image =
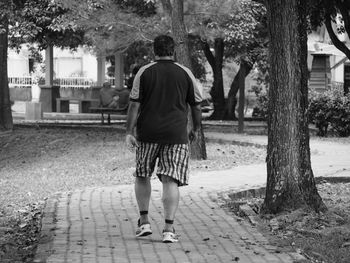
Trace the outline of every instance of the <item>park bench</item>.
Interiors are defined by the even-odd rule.
[[[110,116],[111,114],[126,115],[128,107],[128,105],[125,106],[121,108],[115,108],[101,107],[103,106],[97,107],[90,107],[89,109],[91,113],[100,113],[101,115],[101,123],[104,124],[105,116],[103,115],[107,115],[107,123],[109,126],[111,122],[111,118]]]
[[[64,98],[56,98],[56,108],[57,112],[69,112],[69,104],[72,103],[78,104],[78,112],[81,113],[89,113],[90,111],[90,107],[94,106],[99,104],[99,99],[85,99],[71,98],[68,97]]]

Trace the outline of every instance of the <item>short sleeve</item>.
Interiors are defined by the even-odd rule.
[[[134,80],[133,81],[132,88],[130,94],[130,98],[129,96],[130,101],[141,102],[142,98],[140,96],[140,89],[142,89],[141,84],[141,80],[142,76],[146,69],[150,67],[155,64],[156,64],[156,62],[152,62],[140,68],[135,76]]]
[[[191,77],[193,84],[194,101],[195,102],[193,104],[197,105],[201,103],[203,99],[203,89],[201,84],[198,80],[194,78],[194,75],[192,79]]]
[[[142,75],[141,70],[135,75],[135,77],[133,81],[132,88],[130,93],[130,97],[129,97],[131,101],[134,101],[139,102],[140,100],[140,83],[141,73]]]
[[[200,104],[202,101],[202,86],[199,81],[195,78],[191,71],[190,70],[187,72],[188,74],[192,84],[188,91],[187,98],[187,103],[193,106]]]
[[[178,63],[174,63],[183,69],[187,74],[190,80],[191,85],[190,86],[188,90],[187,97],[186,99],[187,103],[193,106],[200,104],[202,101],[202,87],[201,85],[194,76],[191,70],[184,66]]]

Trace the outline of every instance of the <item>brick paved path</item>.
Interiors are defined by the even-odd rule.
[[[179,244],[162,244],[161,239],[161,233],[163,225],[161,197],[161,184],[157,181],[153,181],[152,200],[150,210],[150,219],[154,232],[152,236],[140,239],[136,239],[134,235],[138,213],[132,185],[123,186],[87,189],[69,193],[63,193],[48,200],[43,221],[42,235],[44,239],[37,252],[35,262],[47,262],[51,263],[68,262],[91,262],[95,263],[116,262],[120,263],[127,262],[135,263],[152,262],[181,262],[255,262],[259,263],[268,262],[294,262],[294,258],[300,259],[300,255],[293,253],[279,253],[277,248],[268,244],[267,240],[252,226],[225,212],[216,201],[218,197],[215,193],[222,191],[236,192],[248,189],[262,187],[266,182],[266,167],[265,164],[242,166],[223,171],[209,171],[191,175],[190,186],[181,188],[181,195],[180,206],[176,217],[175,226],[177,233],[181,235]],[[350,176],[349,146],[336,143],[329,143],[314,139],[311,143],[312,157],[312,165],[316,176]],[[260,136],[250,136],[246,137],[211,133],[208,139],[226,142],[242,142],[246,144],[266,145],[266,137]]]
[[[160,183],[153,181],[152,198],[150,208],[150,217],[153,233],[150,237],[136,239],[134,235],[138,216],[138,212],[133,190],[133,186],[123,186],[85,189],[76,191],[72,193],[64,193],[49,200],[43,222],[42,234],[46,237],[46,241],[39,246],[35,262],[46,262],[50,263],[67,262],[92,262],[96,263],[115,262],[121,263],[126,262],[181,262],[258,262],[292,262],[297,255],[293,253],[281,253],[273,246],[269,245],[266,239],[253,227],[244,222],[240,222],[222,209],[216,201],[217,195],[204,190],[200,191],[184,187],[181,191],[182,195],[178,212],[176,217],[175,228],[180,236],[180,242],[176,244],[162,244],[161,239],[161,233],[163,225]]]

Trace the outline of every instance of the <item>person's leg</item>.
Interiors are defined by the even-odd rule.
[[[164,231],[167,232],[172,232],[173,230],[173,223],[177,209],[178,207],[180,194],[179,193],[178,183],[173,179],[168,176],[162,174],[161,179],[163,186],[163,194],[162,198],[164,210],[165,224]]]
[[[152,174],[154,169],[157,156],[158,146],[157,144],[140,142],[136,150],[136,161],[135,182],[135,193],[139,209],[140,215],[136,232],[136,237],[141,237],[146,236],[152,234],[152,232],[148,217],[149,204],[151,195],[151,187],[150,178]]]
[[[119,108],[119,96],[114,96],[113,99],[113,104],[114,102],[113,108]]]
[[[147,223],[149,223],[148,217],[149,203],[151,194],[151,190],[150,177],[136,177],[135,180],[135,193],[140,213],[140,223],[141,225]]]
[[[163,193],[162,197],[164,209],[164,214],[165,224],[163,232],[163,242],[168,243],[178,242],[178,238],[175,233],[173,225],[175,217],[179,204],[180,195],[179,190],[179,186],[188,185],[188,149],[187,145],[177,144],[167,144],[161,146],[161,152],[159,156],[159,163],[157,173],[158,176],[162,182],[163,186]]]

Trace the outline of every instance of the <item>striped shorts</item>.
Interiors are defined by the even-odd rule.
[[[156,165],[156,161],[158,158],[158,165],[156,173],[159,179],[161,180],[161,176],[164,175],[168,176],[175,180],[178,184],[180,186],[188,185],[188,170],[189,150],[187,144],[161,144],[155,143],[139,142],[139,145],[136,150],[136,171],[134,175],[138,177],[151,177]]]

